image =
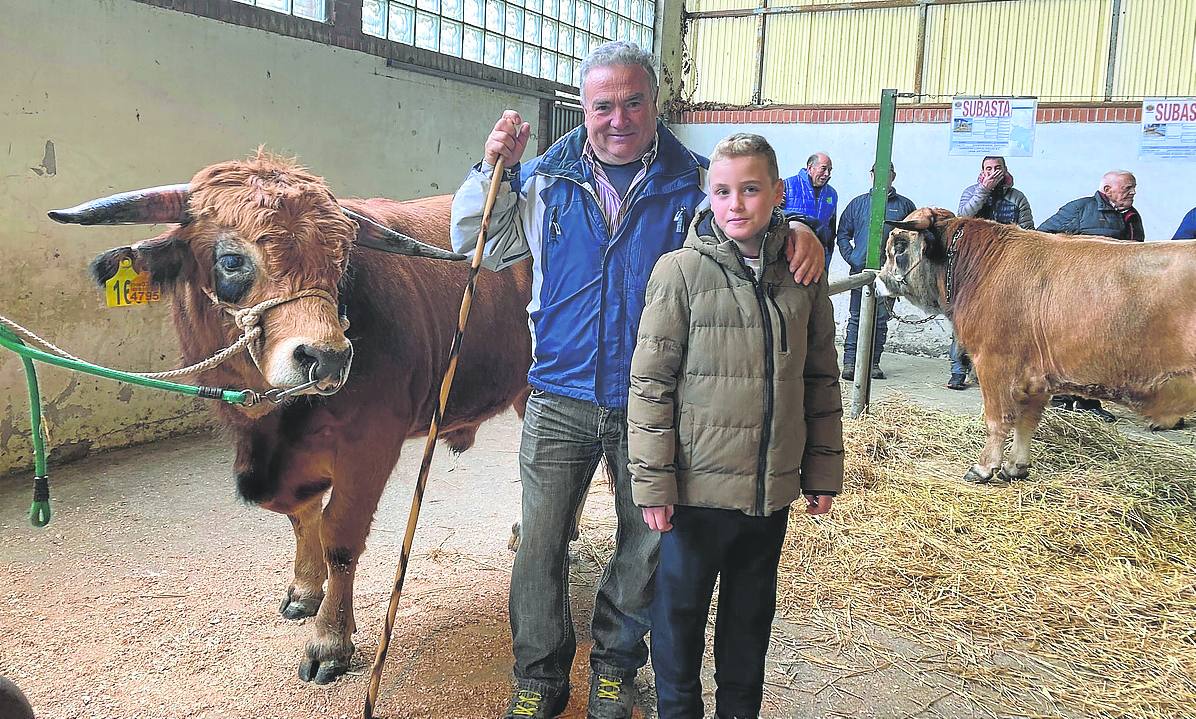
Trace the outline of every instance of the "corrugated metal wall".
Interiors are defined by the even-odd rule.
[[[756,17],[741,18],[721,18],[692,21],[690,28],[691,46],[693,65],[686,81],[696,90],[692,102],[714,102],[744,105],[751,104],[757,66],[758,24]]]
[[[1010,2],[932,6],[928,8],[924,93],[940,94],[1036,95],[1042,99],[1103,99],[1112,0],[1019,0]]]
[[[923,102],[941,102],[953,94],[1034,95],[1046,102],[1102,101],[1108,91],[1114,99],[1134,99],[1149,95],[1196,95],[1196,0],[1121,0],[1114,72],[1109,86],[1109,46],[1115,0],[977,0],[972,2],[868,8],[866,0],[856,0],[848,10],[842,0],[686,0],[687,13],[735,10],[748,13],[767,4],[768,8],[807,6],[809,10],[766,15],[760,104],[874,104],[882,87],[921,92]],[[685,41],[694,61],[683,95],[692,102],[751,105],[759,66],[758,16],[690,19]],[[919,68],[919,30],[924,20],[923,54]]]
[[[884,87],[913,88],[916,64],[916,43],[919,9],[903,8],[776,15],[768,17],[765,36],[764,75],[761,95],[764,100],[782,104],[874,103]]]
[[[1113,96],[1130,97],[1177,95],[1193,95],[1196,75],[1196,0],[1123,0],[1113,87]]]

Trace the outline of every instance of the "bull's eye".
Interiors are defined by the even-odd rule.
[[[893,243],[893,249],[895,253],[902,253],[906,251],[908,247],[908,242],[905,240],[895,240]]]
[[[217,262],[224,271],[234,272],[241,269],[245,266],[245,260],[243,256],[234,254],[225,254],[218,257]]]

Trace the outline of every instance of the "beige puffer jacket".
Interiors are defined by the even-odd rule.
[[[651,276],[632,364],[628,411],[630,468],[635,503],[640,506],[680,505],[737,509],[751,515],[766,516],[789,505],[804,492],[839,492],[843,475],[842,406],[834,341],[835,325],[825,277],[815,285],[802,287],[794,281],[783,255],[787,224],[776,219],[762,246],[762,281],[757,283],[734,242],[724,237],[708,211],[696,217],[683,248],[662,256]]]

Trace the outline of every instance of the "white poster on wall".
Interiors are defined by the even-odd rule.
[[[1009,157],[1027,157],[1033,154],[1037,101],[1035,97],[983,97],[957,96],[953,98],[950,128],[950,155],[997,155]]]
[[[1143,102],[1139,157],[1143,159],[1196,159],[1196,98],[1146,98]]]

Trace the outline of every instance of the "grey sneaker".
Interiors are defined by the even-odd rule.
[[[534,684],[525,684],[521,683],[513,688],[510,702],[506,712],[502,715],[502,719],[553,719],[563,712],[568,703],[569,694],[567,689],[563,692],[555,692],[548,688]]]
[[[636,693],[633,677],[625,678],[619,676],[596,673],[592,673],[586,719],[631,719]]]

